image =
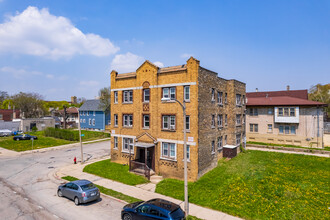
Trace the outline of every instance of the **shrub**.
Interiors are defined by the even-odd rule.
[[[33,126],[31,130],[33,131],[31,132],[36,132],[38,130],[36,126],[35,126],[34,127]]]

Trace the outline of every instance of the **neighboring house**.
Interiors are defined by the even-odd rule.
[[[245,84],[235,80],[228,80],[218,77],[217,73],[206,69],[200,66],[199,61],[192,57],[183,65],[161,68],[146,60],[134,73],[119,74],[115,71],[111,72],[111,154],[111,160],[114,162],[128,164],[130,152],[133,157],[131,163],[131,169],[135,166],[146,165],[156,173],[166,177],[183,179],[184,157],[184,135],[183,130],[185,125],[187,132],[188,179],[194,181],[217,165],[218,159],[223,156],[223,147],[230,147],[236,155],[237,148],[245,137],[244,113],[245,109]],[[173,98],[186,103],[186,117],[184,120],[182,108]],[[168,103],[164,99],[172,99]]]
[[[6,109],[0,109],[0,122],[1,120],[6,121],[12,121],[14,119],[20,118],[20,110]]]
[[[44,130],[45,128],[50,127],[55,128],[55,119],[51,117],[44,117],[42,118],[32,118],[20,119],[20,131],[27,132],[33,131],[31,130],[33,129],[31,128],[36,127],[38,131]]]
[[[76,107],[70,107],[66,109],[67,119],[66,121],[68,126],[72,126],[75,127],[77,126],[79,121],[78,112],[78,108]],[[62,126],[63,126],[64,120],[64,110],[60,110],[58,111],[59,115],[58,117],[61,121]]]
[[[286,91],[251,92],[246,94],[247,96],[247,121],[246,125],[247,135],[247,141],[293,145],[308,147],[323,147],[323,109],[324,103],[308,100],[308,90],[289,90],[289,86]]]
[[[81,128],[83,129],[104,130],[105,130],[105,125],[108,125],[110,122],[110,118],[109,109],[108,107],[105,111],[102,107],[100,100],[96,99],[92,100],[86,100],[86,102],[79,108],[80,120]]]

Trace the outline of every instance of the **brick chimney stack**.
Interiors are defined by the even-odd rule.
[[[290,89],[290,86],[288,84],[287,86],[287,91],[291,90]]]

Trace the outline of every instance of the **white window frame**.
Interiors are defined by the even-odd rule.
[[[124,90],[123,93],[123,103],[133,103],[133,90]]]
[[[273,125],[271,124],[267,124],[267,131],[268,133],[272,133],[273,131]]]
[[[133,138],[131,138],[123,137],[122,140],[122,152],[129,153],[129,146],[131,149],[131,154],[134,154],[134,142]]]
[[[114,91],[114,103],[117,104],[118,102],[118,91]]]
[[[94,112],[93,110],[93,116],[97,115],[96,114],[95,110]]]
[[[133,127],[133,114],[124,114],[123,117],[123,127]]]
[[[162,89],[162,99],[168,99],[172,100],[176,99],[176,87],[166,87]]]
[[[221,151],[223,147],[223,137],[221,136],[219,137],[218,138],[218,151]]]
[[[236,114],[236,125],[241,125],[241,114]]]
[[[241,143],[241,134],[236,134],[236,146],[240,145]]]
[[[187,149],[187,162],[190,162],[190,145],[186,145]],[[183,160],[181,161],[184,161],[184,149],[183,150]],[[184,148],[184,146],[182,147]]]
[[[148,88],[144,89],[143,90],[143,102],[148,103],[150,102],[150,89]],[[149,94],[147,95],[146,96],[146,91],[149,91]],[[148,100],[145,98],[148,97]]]
[[[144,114],[143,117],[143,128],[145,129],[149,129],[150,127],[150,115],[148,114]],[[146,126],[146,123],[147,121],[145,117],[148,116],[149,120],[148,118],[149,126]]]
[[[115,136],[114,139],[114,149],[118,149],[118,137]]]
[[[174,115],[162,115],[162,130],[176,130],[176,116]],[[165,127],[165,118],[167,118],[167,127]]]
[[[118,127],[118,114],[114,114],[114,126],[117,127]]]
[[[92,125],[95,126],[95,119],[92,119]]]
[[[211,90],[211,101],[214,102],[215,100],[215,90],[213,87]]]
[[[241,98],[241,94],[236,94],[236,104],[237,106],[241,106],[242,104]]]
[[[222,99],[223,93],[224,92],[219,92],[218,90],[217,96],[218,94],[217,99],[218,104],[222,105],[223,103]]]
[[[186,123],[185,124],[187,132],[188,131],[190,131],[190,116],[188,115],[186,115]]]
[[[161,157],[160,157],[161,159],[172,160],[176,160],[177,158],[177,145],[176,143],[166,142],[162,142],[161,145]],[[167,155],[165,154],[164,153],[165,145],[167,149]],[[170,154],[173,152],[171,149],[173,148],[171,147],[174,147],[174,156]]]
[[[93,124],[91,122],[91,118],[89,118],[89,125]]]
[[[215,152],[215,143],[214,139],[211,143],[211,154],[214,154]]]
[[[89,116],[89,111],[87,111],[87,116]]]
[[[213,114],[210,116],[212,117],[211,120],[211,128],[215,128],[215,115]]]
[[[223,127],[223,115],[222,114],[218,114],[217,117],[218,121],[217,122],[218,127]]]
[[[184,86],[184,101],[186,102],[190,102],[190,86]]]

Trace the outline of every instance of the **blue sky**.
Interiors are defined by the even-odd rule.
[[[184,1],[161,0],[145,1],[126,1],[30,0],[0,0],[0,90],[13,94],[20,91],[41,93],[46,100],[69,100],[70,96],[93,98],[97,95],[99,89],[110,84],[109,72],[115,68],[119,73],[133,71],[146,59],[156,63],[159,67],[184,64],[191,55],[200,60],[202,66],[218,73],[220,77],[239,80],[246,83],[248,93],[259,87],[259,91],[280,90],[286,89],[286,85],[290,85],[291,89],[309,89],[312,85],[329,83],[330,75],[330,1],[288,1],[254,0]]]

